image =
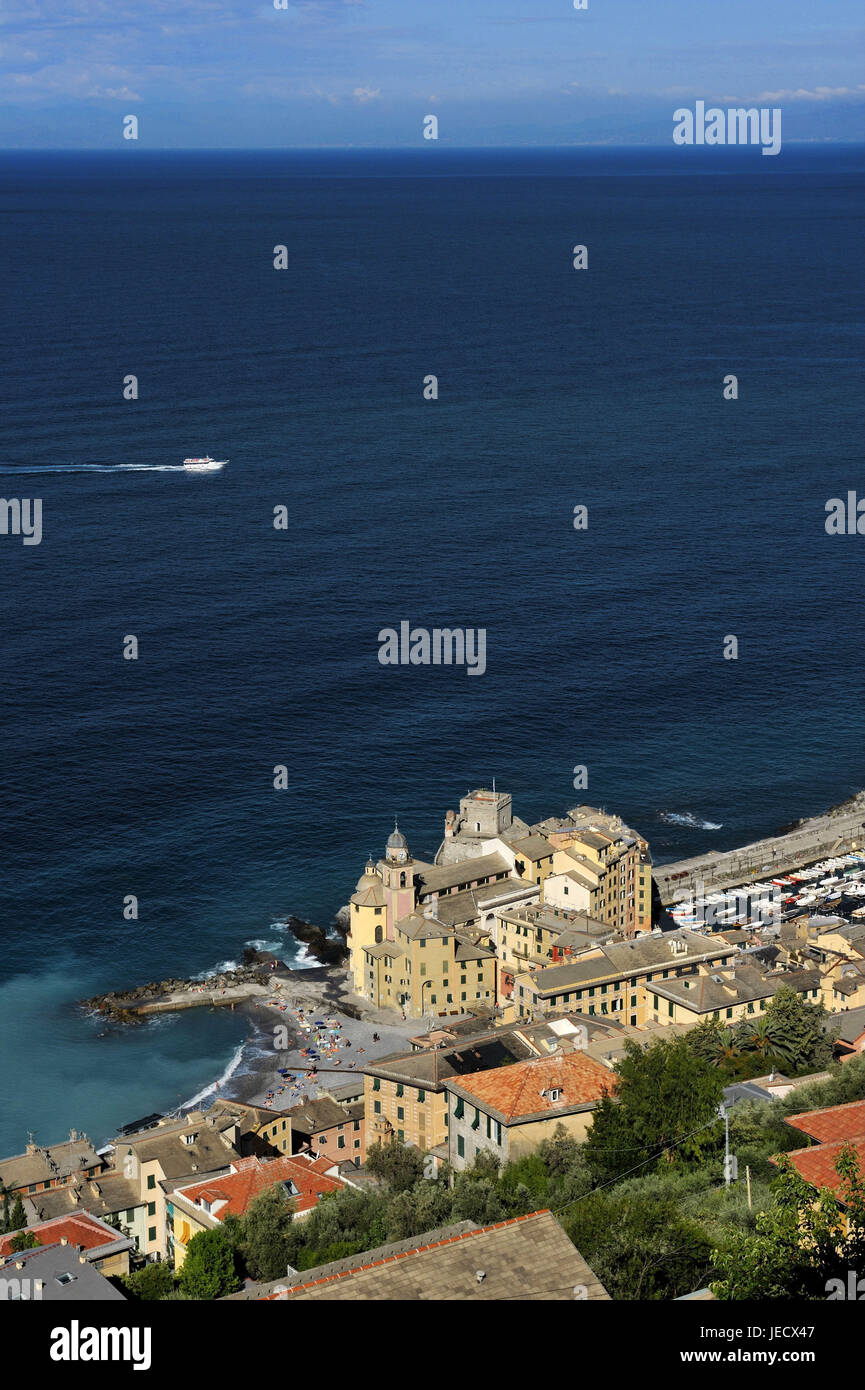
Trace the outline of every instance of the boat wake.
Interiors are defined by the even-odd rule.
[[[668,824],[705,830],[717,830],[723,828],[721,823],[717,823],[701,819],[688,811],[683,813],[661,811],[658,818]]]
[[[190,471],[183,465],[111,464],[73,464],[43,465],[17,467],[0,465],[0,474],[13,475],[52,474],[56,475],[86,473],[113,473],[123,471],[169,471],[186,472]]]

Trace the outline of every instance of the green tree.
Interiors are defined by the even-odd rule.
[[[131,1272],[123,1278],[123,1284],[133,1299],[143,1301],[163,1300],[175,1290],[175,1276],[169,1266],[162,1262],[149,1262],[139,1269]]]
[[[724,1067],[738,1057],[740,1050],[740,1043],[735,1031],[716,1020],[711,1018],[703,1021],[690,1031],[687,1036],[688,1045],[697,1056],[716,1067]]]
[[[213,1300],[235,1291],[239,1281],[236,1273],[234,1252],[229,1241],[220,1229],[199,1232],[189,1241],[180,1274],[180,1289],[185,1296],[197,1300]]]
[[[645,1049],[630,1040],[626,1044],[626,1055],[615,1068],[615,1095],[607,1094],[596,1107],[584,1148],[587,1162],[598,1179],[610,1180],[645,1165],[697,1164],[718,1145],[719,1124],[713,1123],[722,1094],[723,1079],[711,1065],[693,1052],[684,1037],[671,1040],[658,1039]]]
[[[861,1270],[865,1256],[865,1187],[855,1150],[845,1145],[835,1167],[841,1181],[838,1195],[824,1188],[815,1196],[814,1188],[803,1180],[786,1157],[779,1159],[780,1175],[774,1190],[772,1208],[757,1217],[755,1234],[737,1232],[716,1253],[715,1262],[720,1278],[711,1286],[716,1298],[726,1300],[759,1299],[765,1300],[794,1299],[825,1300],[831,1279],[846,1281],[848,1270]]]
[[[668,1300],[703,1287],[712,1267],[712,1245],[701,1225],[681,1214],[673,1200],[647,1200],[637,1192],[627,1194],[598,1192],[569,1208],[560,1219],[567,1234],[614,1299],[643,1300]]]
[[[765,1016],[767,1033],[771,1038],[774,1052],[795,1072],[820,1068],[831,1062],[833,1054],[832,1039],[826,1032],[825,1023],[828,1016],[823,1005],[809,1003],[802,994],[783,984],[776,992],[767,1009]]]
[[[9,1218],[8,1231],[16,1231],[24,1228],[28,1225],[25,1209],[20,1194],[16,1194]]]
[[[368,1171],[385,1182],[393,1194],[410,1190],[423,1175],[424,1167],[424,1155],[417,1147],[404,1145],[395,1140],[385,1144],[377,1143],[367,1150],[366,1159],[366,1167]]]
[[[275,1279],[285,1274],[289,1259],[289,1238],[293,1214],[293,1202],[280,1185],[276,1184],[260,1193],[250,1204],[242,1224],[241,1250],[249,1272],[253,1278],[263,1281]]]
[[[387,1212],[390,1196],[385,1190],[361,1190],[345,1188],[324,1195],[309,1215],[301,1222],[292,1223],[288,1240],[288,1263],[298,1269],[308,1269],[321,1262],[320,1251],[337,1244],[350,1243],[359,1250],[370,1249],[387,1242]]]
[[[25,1250],[35,1248],[41,1246],[41,1242],[33,1232],[27,1231],[19,1231],[19,1233],[13,1236],[10,1242],[10,1251],[14,1253]]]
[[[736,1027],[734,1035],[739,1047],[745,1051],[757,1052],[763,1058],[777,1051],[776,1042],[778,1029],[769,1013],[750,1019],[742,1019]]]

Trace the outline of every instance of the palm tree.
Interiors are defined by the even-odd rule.
[[[751,1019],[742,1019],[736,1029],[736,1033],[740,1049],[744,1051],[754,1051],[764,1056],[777,1050],[775,1046],[773,1034],[775,1032],[770,1021],[764,1016]]]
[[[708,1026],[701,1025],[701,1035],[698,1045],[699,1054],[712,1066],[720,1067],[738,1057],[740,1050],[738,1040],[733,1029],[713,1020]],[[692,1036],[693,1043],[698,1040]]]

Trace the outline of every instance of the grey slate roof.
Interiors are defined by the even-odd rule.
[[[367,1252],[365,1265],[336,1271],[327,1266],[304,1272],[281,1293],[269,1295],[280,1300],[471,1301],[575,1301],[575,1289],[586,1290],[580,1301],[609,1301],[609,1296],[550,1211],[542,1211],[465,1232],[464,1224],[418,1237],[403,1251],[384,1254]]]

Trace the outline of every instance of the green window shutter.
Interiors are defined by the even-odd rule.
[[[373,1077],[373,1091],[380,1091],[381,1085],[380,1079],[377,1077]]]
[[[461,1097],[457,1099],[454,1113],[456,1118],[462,1118],[464,1113],[464,1103]]]

